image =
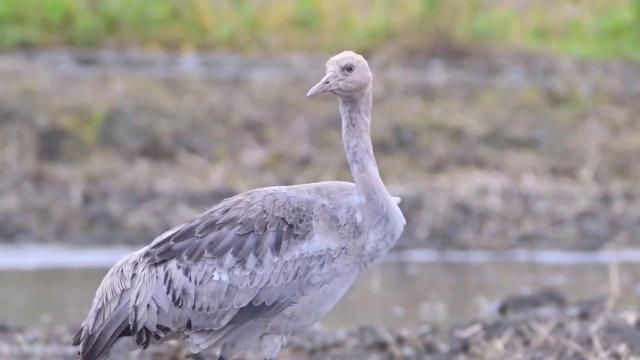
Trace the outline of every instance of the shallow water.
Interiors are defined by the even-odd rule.
[[[620,286],[624,292],[621,297],[623,303],[629,305],[640,304],[638,293],[640,281],[640,252],[632,250],[592,253],[548,251],[518,251],[497,253],[470,251],[458,251],[436,252],[428,250],[413,250],[393,253],[384,262],[374,265],[330,314],[321,322],[324,326],[332,328],[352,326],[356,324],[375,324],[385,326],[414,328],[426,322],[442,324],[469,320],[492,311],[497,300],[509,294],[547,287],[559,288],[572,299],[590,298],[608,293],[611,263],[620,263]],[[108,267],[129,250],[125,248],[91,249],[8,247],[0,249],[0,321],[17,326],[48,325],[78,323],[86,313],[93,295]]]

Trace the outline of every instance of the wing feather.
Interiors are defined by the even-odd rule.
[[[290,188],[266,188],[252,191],[227,199],[192,221],[174,228],[155,239],[151,244],[112,269],[107,283],[103,283],[97,293],[91,312],[74,342],[94,354],[105,352],[119,336],[133,335],[139,346],[146,347],[150,341],[177,334],[191,335],[202,345],[217,343],[235,333],[234,329],[250,326],[247,322],[263,323],[266,318],[297,302],[303,284],[313,275],[335,260],[340,252],[335,249],[345,244],[323,243],[314,224],[321,224],[321,230],[346,228],[341,224],[328,225],[326,221],[338,219],[333,213],[327,214],[323,196],[312,196],[304,191],[294,191]],[[127,314],[123,325],[123,312]],[[208,331],[217,334],[208,336]]]

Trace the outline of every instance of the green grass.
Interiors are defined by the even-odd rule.
[[[244,52],[331,50],[350,48],[365,51],[396,41],[419,48],[437,36],[463,43],[485,43],[543,50],[597,58],[619,57],[640,60],[640,0],[585,0],[563,1],[539,0],[519,1],[497,0],[298,0],[271,1],[260,0],[0,0],[0,48],[43,47],[141,47],[149,49],[222,49]]]

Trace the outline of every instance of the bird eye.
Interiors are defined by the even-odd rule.
[[[354,65],[350,64],[348,64],[343,67],[343,71],[347,73],[352,73],[354,70]]]

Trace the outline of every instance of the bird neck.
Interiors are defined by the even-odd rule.
[[[342,130],[343,144],[349,166],[358,191],[366,200],[373,200],[375,198],[386,194],[386,189],[380,177],[372,146],[370,128],[371,120],[371,89],[369,88],[360,96],[347,98],[343,97],[340,98],[340,111],[342,119]]]
[[[370,86],[361,96],[349,98],[340,98],[340,110],[342,118],[342,132],[344,148],[357,191],[364,200],[360,207],[364,220],[368,223],[367,227],[375,238],[386,238],[379,240],[380,244],[375,244],[376,248],[371,251],[387,250],[399,236],[398,229],[401,233],[400,222],[404,227],[404,219],[398,207],[389,194],[380,176],[373,150],[370,131],[372,98]]]
[[[399,207],[389,194],[381,179],[373,152],[373,146],[371,142],[371,85],[361,96],[349,98],[340,97],[340,113],[342,117],[342,140],[357,193],[365,200],[359,205],[364,227],[368,234],[365,239],[365,247],[366,261],[373,261],[379,259],[393,246],[400,236],[406,222]]]
[[[342,118],[342,132],[344,148],[357,191],[364,200],[359,206],[368,236],[365,239],[366,262],[370,262],[378,259],[388,251],[395,243],[401,234],[405,224],[404,218],[399,208],[389,194],[380,176],[373,151],[370,132],[372,99],[371,86],[369,86],[361,96],[349,98],[340,97],[340,110]]]

